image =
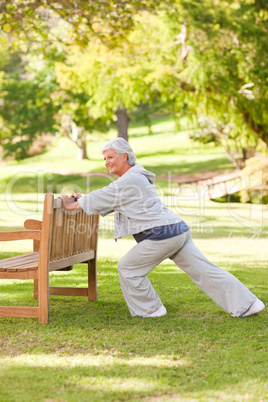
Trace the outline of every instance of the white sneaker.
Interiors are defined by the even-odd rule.
[[[264,303],[261,300],[257,299],[245,313],[240,316],[241,317],[245,317],[256,314],[262,311],[265,307]]]
[[[165,307],[164,306],[163,304],[158,310],[153,313],[152,313],[149,315],[143,317],[159,317],[163,316],[167,314],[167,311]]]

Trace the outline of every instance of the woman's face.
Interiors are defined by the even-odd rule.
[[[108,169],[111,174],[114,174],[119,176],[120,177],[131,167],[128,162],[127,157],[127,153],[126,153],[122,156],[120,155],[112,149],[110,149],[103,152],[105,163],[105,165]]]

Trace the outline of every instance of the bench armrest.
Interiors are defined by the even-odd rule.
[[[24,226],[25,228],[31,230],[41,230],[42,228],[42,221],[31,219],[27,219],[26,221],[25,219]]]
[[[23,231],[7,232],[0,232],[0,241],[5,241],[24,240],[28,239],[35,240],[41,240],[41,231],[39,230],[21,230]]]

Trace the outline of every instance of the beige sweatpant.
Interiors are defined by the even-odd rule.
[[[118,269],[121,286],[127,305],[132,316],[146,316],[158,310],[162,305],[161,301],[146,275],[164,260],[170,258],[182,270],[187,273],[192,280],[217,304],[233,316],[238,317],[246,311],[253,303],[258,298],[236,278],[231,274],[213,264],[201,253],[192,240],[190,230],[178,236],[164,240],[144,240],[134,246],[118,263]]]

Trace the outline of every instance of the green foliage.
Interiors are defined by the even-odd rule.
[[[42,88],[38,83],[22,80],[12,78],[4,82],[2,86],[2,96],[3,104],[0,108],[0,112],[3,119],[3,134],[1,141],[4,150],[5,156],[13,156],[18,160],[27,157],[29,149],[33,142],[40,134],[48,132],[53,132],[53,127],[54,121],[52,116],[54,108],[49,93],[46,88]]]
[[[169,28],[162,18],[148,13],[137,15],[133,22],[134,26],[133,31],[128,35],[127,40],[123,45],[115,49],[108,48],[99,41],[93,41],[82,51],[76,47],[67,55],[66,62],[56,63],[56,72],[60,86],[65,91],[75,87],[76,93],[84,92],[90,97],[87,104],[95,119],[105,115],[107,119],[115,119],[115,111],[119,108],[127,108],[130,114],[136,110],[141,103],[149,105],[159,104],[163,107],[170,99],[167,91],[163,89],[169,86],[173,87],[175,83],[173,70],[170,64],[174,61],[174,50],[166,44],[172,41]]]
[[[53,116],[56,110],[50,95],[54,88],[53,73],[49,65],[39,58],[31,60],[30,55],[28,59],[23,59],[17,54],[2,50],[5,57],[2,61],[2,72],[0,86],[0,114],[1,118],[0,125],[0,141],[4,151],[4,157],[13,156],[18,160],[23,159],[28,156],[29,149],[37,137],[44,133],[51,133],[55,132],[54,126],[55,122]]]
[[[207,0],[202,2],[185,0],[177,3],[177,7],[168,10],[169,17],[174,31],[178,36],[178,44],[181,45],[180,26],[185,28],[184,45],[185,54],[183,66],[178,65],[178,79],[189,92],[186,96],[190,111],[194,109],[207,115],[213,116],[218,120],[222,120],[224,114],[228,114],[227,121],[234,122],[238,127],[243,122],[260,138],[267,143],[268,119],[266,111],[268,106],[267,85],[268,65],[267,61],[268,53],[267,30],[267,4],[248,1],[222,1],[218,2]]]
[[[17,1],[12,0],[7,3],[3,2],[0,5],[0,28],[16,40],[37,41],[46,41],[47,45],[52,49],[57,49],[57,42],[63,42],[67,44],[77,44],[83,47],[89,43],[92,35],[99,37],[103,42],[113,47],[120,42],[125,35],[133,26],[133,16],[140,11],[149,10],[154,11],[163,5],[172,4],[174,0],[169,0],[164,2],[160,0],[131,0],[126,3],[124,1],[94,2],[86,2],[83,0],[62,0],[60,3],[52,0],[32,0],[31,2],[24,0]]]

